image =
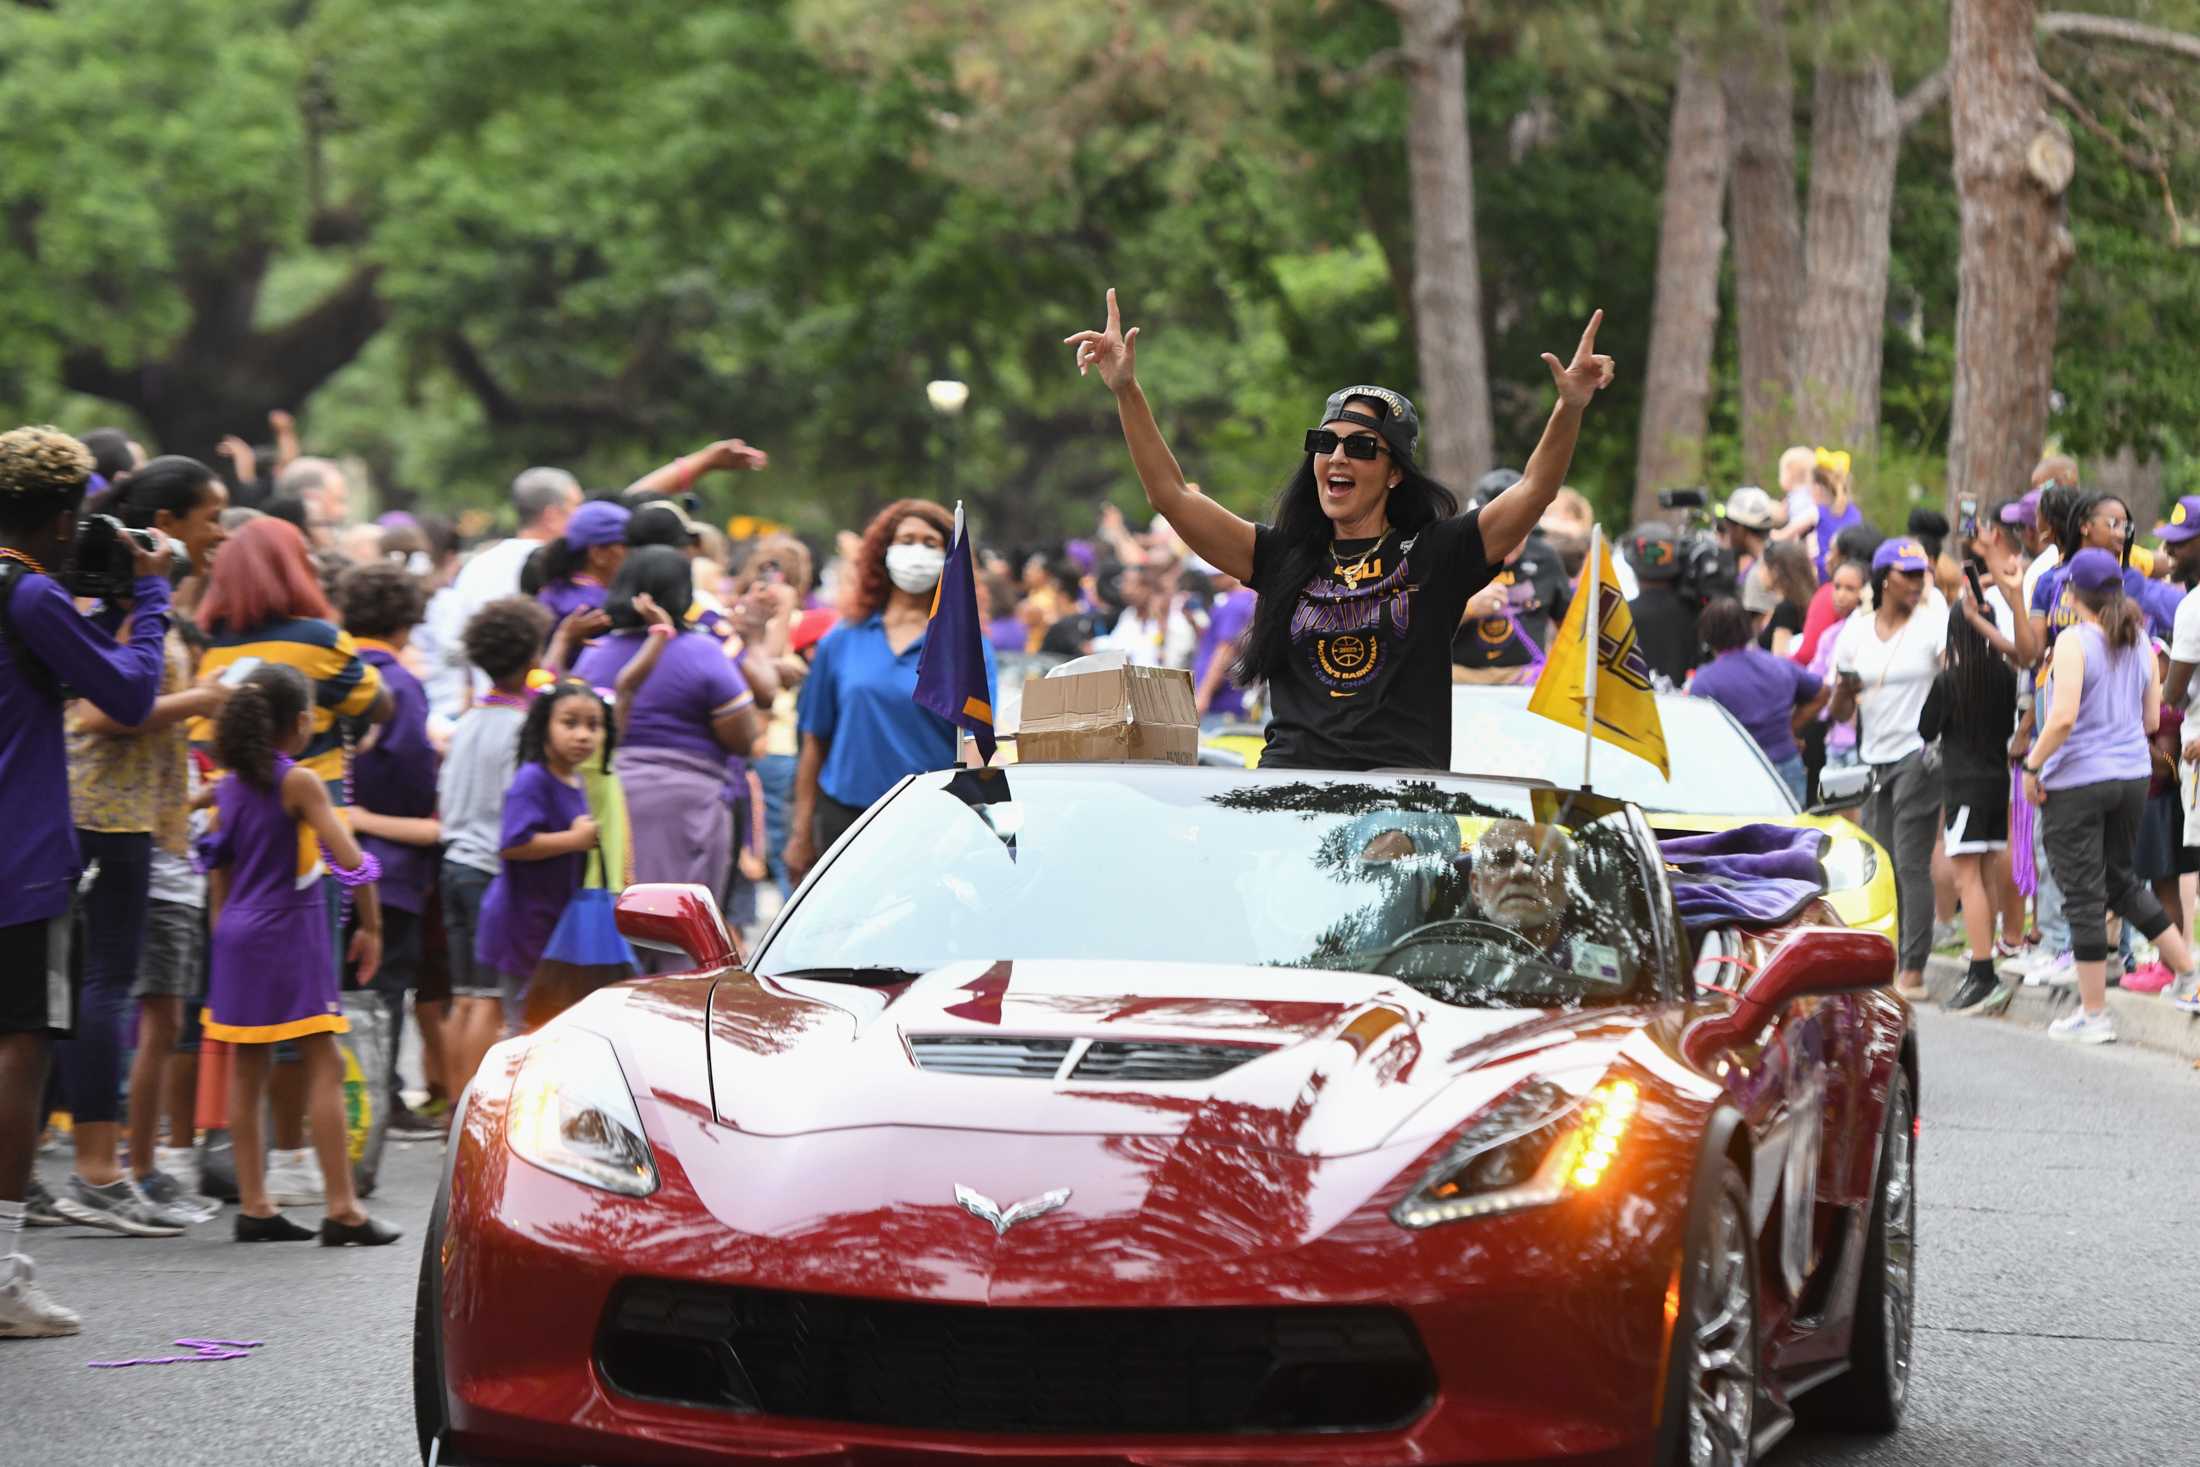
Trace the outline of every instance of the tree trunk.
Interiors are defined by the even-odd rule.
[[[1774,483],[1777,458],[1789,441],[1788,400],[1793,381],[1793,352],[1804,260],[1798,210],[1793,122],[1793,80],[1786,37],[1784,0],[1757,0],[1758,18],[1751,43],[1729,59],[1724,68],[1732,174],[1731,188],[1744,479],[1760,483]]]
[[[2046,112],[2034,40],[2035,0],[1952,0],[1950,55],[1956,181],[1961,219],[1958,310],[1948,479],[1951,498],[1972,494],[1988,506],[2021,494],[2043,446],[2049,401],[2060,283],[2075,255],[2062,204],[2075,164],[2069,134]]]
[[[265,253],[248,253],[185,280],[184,292],[193,312],[188,327],[164,357],[118,367],[91,348],[71,353],[63,362],[64,386],[134,408],[146,420],[156,452],[185,454],[214,464],[216,445],[225,434],[255,435],[273,408],[294,409],[362,351],[387,321],[387,309],[378,291],[379,266],[361,267],[310,309],[281,326],[256,331],[251,328],[268,262]]]
[[[1698,56],[1683,52],[1678,70],[1668,143],[1657,269],[1639,437],[1633,520],[1658,519],[1657,490],[1700,483],[1711,393],[1710,369],[1719,317],[1719,277],[1725,241],[1720,206],[1727,184],[1726,101],[1718,79]]]
[[[1463,0],[1390,0],[1401,26],[1410,106],[1407,143],[1414,229],[1413,315],[1426,441],[1421,457],[1429,474],[1461,491],[1495,464],[1495,448],[1484,340],[1474,216],[1473,169],[1468,125]]]
[[[1892,205],[1900,139],[1889,66],[1875,58],[1854,71],[1822,66],[1817,75],[1813,112],[1806,283],[1796,332],[1795,421],[1799,441],[1849,449],[1860,459],[1873,455],[1877,441]]]

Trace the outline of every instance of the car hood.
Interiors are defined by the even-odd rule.
[[[729,973],[711,989],[707,1038],[713,1114],[719,1123],[755,1137],[792,1137],[881,1126],[1052,1136],[1227,1138],[1230,1145],[1310,1157],[1338,1157],[1445,1133],[1535,1066],[1601,1065],[1646,1016],[1634,1007],[1565,1013],[1536,1009],[1471,1009],[1441,1004],[1383,976],[1297,969],[1110,962],[1029,961],[951,964],[894,989]]]

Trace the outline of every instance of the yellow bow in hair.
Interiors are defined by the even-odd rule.
[[[1815,463],[1819,467],[1828,469],[1844,477],[1849,474],[1851,467],[1851,456],[1847,450],[1831,450],[1819,446],[1815,451]]]

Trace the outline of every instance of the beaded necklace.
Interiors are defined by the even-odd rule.
[[[0,558],[22,564],[33,573],[43,575],[49,574],[46,569],[38,560],[26,553],[12,547],[0,546]]]

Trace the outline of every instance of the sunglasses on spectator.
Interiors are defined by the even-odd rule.
[[[1370,461],[1376,459],[1385,446],[1380,438],[1372,433],[1355,433],[1342,439],[1334,432],[1323,428],[1307,431],[1304,449],[1310,454],[1320,456],[1334,453],[1341,443],[1346,456],[1357,460]]]

